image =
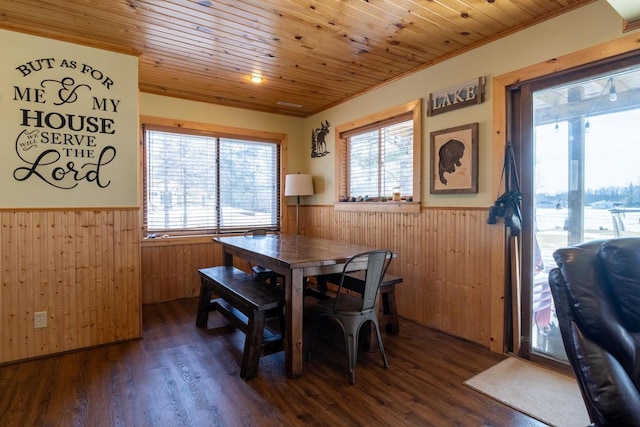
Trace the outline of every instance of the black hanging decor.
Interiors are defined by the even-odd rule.
[[[522,224],[522,220],[520,206],[522,198],[522,194],[520,191],[519,181],[514,152],[511,142],[508,142],[506,146],[504,164],[502,172],[501,183],[504,178],[505,186],[505,192],[497,198],[493,206],[489,208],[489,213],[487,221],[488,224],[496,224],[498,216],[504,218],[505,226],[510,228],[512,237],[520,234]]]
[[[327,147],[325,139],[329,132],[330,123],[326,120],[323,122],[321,122],[321,127],[313,130],[312,135],[311,156],[312,158],[323,157],[330,153],[327,151]]]

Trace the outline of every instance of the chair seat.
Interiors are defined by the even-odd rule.
[[[337,311],[342,315],[349,316],[347,315],[358,316],[372,312],[374,309],[362,310],[362,302],[361,298],[348,295],[343,295],[337,302],[333,299],[321,300],[316,303],[316,310],[321,314],[332,314]]]
[[[273,271],[267,268],[262,266],[255,265],[251,267],[254,274],[271,274],[274,272]]]
[[[283,280],[283,276],[265,267],[257,265],[251,267],[253,276],[257,279],[263,281],[269,281],[274,285],[281,277]]]

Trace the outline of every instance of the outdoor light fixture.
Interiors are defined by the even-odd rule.
[[[618,99],[616,91],[614,84],[613,78],[611,78],[609,79],[610,87],[609,101],[614,102]]]
[[[301,174],[287,174],[285,180],[285,196],[297,196],[296,211],[296,234],[299,234],[299,214],[300,196],[314,195],[312,175],[306,174]]]
[[[590,126],[589,117],[599,103],[608,85],[609,87],[609,101],[614,102],[618,99],[616,89],[615,89],[613,77],[609,77],[606,84],[605,84],[597,98],[594,104],[589,111],[586,116],[586,121],[584,125],[585,132],[589,132]]]

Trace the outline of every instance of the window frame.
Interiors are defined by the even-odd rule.
[[[158,129],[164,128],[170,131],[187,134],[204,135],[219,138],[223,138],[274,143],[278,146],[279,155],[278,170],[279,176],[278,183],[279,187],[278,196],[279,214],[278,221],[282,230],[286,222],[286,200],[284,196],[284,179],[286,172],[284,165],[286,164],[286,153],[287,135],[282,133],[269,132],[188,121],[148,116],[140,116],[140,181],[141,189],[139,201],[140,206],[141,230],[144,236],[151,232],[147,230],[146,215],[146,156],[144,144],[144,126]],[[166,232],[172,238],[191,238],[201,236],[211,236],[234,233],[243,232],[245,228],[239,229],[219,230],[212,229],[202,230],[170,230]],[[144,239],[148,240],[158,240],[156,239]]]
[[[420,208],[422,191],[421,187],[422,175],[421,161],[422,157],[421,149],[422,143],[422,107],[421,98],[395,107],[336,126],[335,135],[335,143],[336,151],[335,162],[336,178],[335,183],[334,210],[373,212],[389,212],[420,213]],[[383,202],[341,202],[340,197],[347,194],[348,182],[348,161],[347,136],[359,130],[369,130],[386,126],[389,123],[401,116],[410,116],[413,121],[413,192],[411,202],[404,201],[400,202],[387,201]]]

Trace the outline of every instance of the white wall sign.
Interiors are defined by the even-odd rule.
[[[0,161],[1,187],[0,207],[42,207],[137,206],[138,117],[137,100],[137,58],[91,48],[0,30],[0,50],[2,54],[0,97]]]

